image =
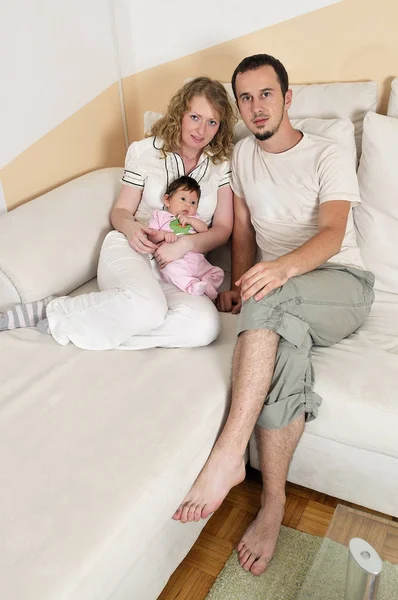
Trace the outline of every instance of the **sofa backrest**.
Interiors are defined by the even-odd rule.
[[[398,118],[398,77],[392,81],[391,86],[391,91],[389,100],[388,109],[387,115],[396,118]]]
[[[121,168],[106,168],[89,173],[59,187],[27,203],[0,217],[0,312],[19,302],[28,302],[44,298],[51,294],[65,295],[95,276],[102,242],[105,236],[111,229],[109,217],[111,209],[120,189]]]
[[[354,218],[358,241],[365,266],[374,273],[376,279],[375,289],[387,292],[398,294],[398,172],[397,167],[398,145],[398,119],[370,112],[366,116],[364,122],[363,150],[358,173],[358,178],[362,203],[354,211]]]
[[[350,119],[354,125],[358,159],[360,157],[362,140],[363,120],[368,111],[376,111],[378,99],[378,86],[375,81],[367,82],[344,82],[301,85],[291,85],[290,87],[293,91],[293,98],[289,113],[290,119],[305,119],[309,118],[332,119]],[[226,82],[224,86],[234,103],[235,103],[231,84]],[[189,78],[184,81],[193,79]]]

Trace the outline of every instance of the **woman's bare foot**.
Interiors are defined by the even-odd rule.
[[[213,512],[218,509],[231,488],[239,484],[245,477],[245,466],[243,457],[222,449],[215,447],[202,470],[188,494],[173,516],[173,520],[179,520],[183,523],[194,521],[198,521],[202,518],[206,518]]]
[[[269,499],[263,505],[255,519],[247,529],[238,545],[237,549],[239,556],[239,561],[244,570],[249,571],[255,575],[260,575],[265,571],[274,554],[284,513],[285,502],[285,498],[278,499]]]

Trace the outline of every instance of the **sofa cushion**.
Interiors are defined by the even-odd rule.
[[[398,173],[397,165],[398,147],[398,119],[372,113],[367,114],[364,124],[363,151],[358,172],[358,175],[362,204],[354,209],[354,218],[357,231],[357,237],[365,266],[376,275],[376,289],[389,292],[398,293]]]
[[[0,312],[19,302],[28,302],[40,299],[52,294],[63,295],[92,278],[96,273],[101,244],[106,234],[111,228],[109,217],[111,208],[120,188],[119,182],[122,172],[121,168],[109,168],[92,172],[51,191],[37,199],[27,203],[0,217]]]
[[[307,425],[307,431],[317,436],[362,449],[387,455],[398,459],[397,433],[398,429],[397,379],[398,367],[398,296],[390,294],[388,298],[378,297],[367,320],[359,330],[344,340],[329,348],[314,347],[312,354],[315,377],[315,390],[323,399],[318,418]]]
[[[354,123],[358,157],[360,155],[363,124],[363,120],[367,112],[376,110],[378,98],[378,87],[376,82],[350,82],[348,83],[325,83],[305,85],[290,85],[293,92],[293,99],[289,114],[292,119],[317,118],[325,119],[348,118]],[[231,83],[223,83],[229,94],[234,101]]]
[[[388,110],[387,115],[396,118],[398,118],[398,78],[395,78],[392,82],[391,87],[390,100],[389,98]]]
[[[354,133],[354,124],[348,119],[331,119],[306,118],[302,119],[290,119],[294,128],[338,142],[352,154],[354,162],[357,155]],[[235,126],[234,131],[234,144],[242,139],[252,134],[240,118]],[[155,122],[164,115],[153,111],[146,111],[144,114],[144,130],[147,134],[151,129]]]
[[[355,164],[357,155],[354,133],[354,124],[348,119],[331,119],[309,118],[298,119],[292,118],[291,120],[292,126],[296,129],[337,142],[349,151],[353,158]],[[250,135],[252,135],[242,120],[239,120],[235,128],[234,143]]]
[[[2,359],[2,376],[0,400],[0,472],[2,491],[0,495],[0,562],[2,566],[0,581],[0,598],[91,600],[106,600],[150,548],[159,531],[169,523],[173,513],[188,491],[211,450],[225,414],[228,400],[231,358],[235,339],[235,318],[230,315],[223,315],[224,328],[218,340],[209,347],[189,349],[156,349],[136,351],[85,352],[71,345],[58,346],[51,337],[28,328],[0,334],[0,352]],[[91,283],[75,293],[96,290]],[[172,526],[181,529],[180,522]]]

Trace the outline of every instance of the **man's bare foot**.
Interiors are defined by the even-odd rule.
[[[194,521],[198,521],[202,518],[206,518],[213,512],[218,509],[231,488],[237,485],[245,479],[245,466],[243,457],[223,450],[215,447],[187,496],[186,497],[173,516],[173,520],[179,520],[183,523]]]
[[[239,557],[239,561],[244,570],[249,571],[255,575],[260,575],[265,571],[274,554],[284,513],[285,502],[285,498],[267,500],[260,510],[256,518],[247,529],[237,547]]]

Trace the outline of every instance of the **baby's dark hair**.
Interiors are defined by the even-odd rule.
[[[199,201],[201,194],[200,186],[194,178],[187,176],[181,176],[170,183],[167,188],[165,194],[172,196],[177,190],[181,188],[187,191],[192,192],[196,192]]]

